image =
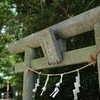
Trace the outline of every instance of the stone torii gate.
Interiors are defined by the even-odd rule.
[[[76,64],[88,62],[88,58],[87,55],[90,55],[88,54],[93,53],[100,48],[100,6],[99,6],[95,8],[76,16],[64,21],[52,26],[47,28],[43,30],[28,36],[20,40],[16,41],[13,43],[9,44],[9,45],[8,49],[11,54],[15,54],[26,51],[25,52],[25,58],[24,63],[31,68],[35,70],[38,70],[46,68],[51,68],[63,66]],[[96,45],[80,49],[66,52],[66,43],[65,39],[69,37],[84,33],[90,31],[93,30],[95,31],[95,37]],[[25,65],[24,67],[23,62],[19,63],[18,62],[15,66],[15,72],[19,72],[24,72],[24,74],[23,80],[23,100],[33,100],[32,94],[32,90],[34,87],[36,74],[30,71],[28,72],[30,73],[26,73],[24,71],[26,70]],[[44,57],[36,59],[36,52],[35,48],[41,47],[42,48],[44,55]],[[99,89],[100,87],[100,55],[99,53],[97,59],[98,67],[99,85]],[[35,98],[33,99],[35,100]],[[99,90],[100,92],[100,89]]]

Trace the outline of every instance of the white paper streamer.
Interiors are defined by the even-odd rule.
[[[50,97],[51,95],[54,99],[55,97],[58,93],[59,92],[60,84],[62,83],[63,75],[64,74],[62,74],[59,82],[55,84],[57,85],[54,86],[56,86],[54,90],[50,95]]]
[[[76,82],[79,88],[80,86],[81,88],[79,77],[74,77],[76,78]]]
[[[40,75],[39,75],[36,83],[35,84],[35,88],[31,91],[34,93],[33,97],[35,97],[35,94],[37,90],[38,86],[41,86],[39,85],[40,81]]]
[[[78,69],[77,71],[77,75],[79,83],[80,81],[80,75]]]
[[[79,93],[80,92],[79,87],[81,87],[80,82],[80,75],[78,70],[77,72],[77,76],[74,78],[76,78],[76,82],[74,83],[75,89],[73,91],[74,96],[74,100],[77,100],[78,98],[77,93]]]
[[[43,86],[42,91],[40,95],[42,96],[44,92],[45,90],[46,92],[46,87],[49,79],[49,75],[48,74],[46,81],[45,80],[45,85]]]
[[[74,100],[77,100],[78,98],[77,94],[76,96],[77,92],[76,94],[76,89],[74,89],[73,92],[74,96]]]
[[[54,91],[49,95],[52,96],[54,99],[55,97],[59,91],[59,88],[57,87],[55,87]]]
[[[79,87],[80,86],[76,83],[74,83],[75,89],[77,94],[78,93],[80,92]]]

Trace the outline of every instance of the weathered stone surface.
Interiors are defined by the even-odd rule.
[[[100,21],[98,22],[94,25],[95,35],[96,47],[97,51],[98,50],[100,49]],[[97,56],[97,61],[98,67],[98,71],[99,83],[99,94],[100,92],[100,52]]]
[[[47,28],[48,29],[52,29],[55,35],[61,38],[66,38],[76,35],[89,31],[94,29],[94,24],[98,21],[100,20],[100,6],[97,7],[92,9],[88,11],[76,16],[64,21],[52,26]],[[38,36],[40,34],[44,32],[45,32],[46,29],[43,30],[28,36],[22,39],[10,44],[8,48],[10,53],[14,54],[19,53],[25,51],[25,47],[27,47],[27,46],[35,48],[40,47],[40,43],[38,39],[39,39]]]
[[[58,45],[61,45],[59,44],[58,44],[55,36],[52,30],[46,30],[45,32],[39,35],[39,38],[42,49],[45,56],[46,57],[49,64],[57,63],[62,61],[62,56],[60,51],[61,51]]]
[[[21,100],[34,100],[36,99],[32,97],[33,95],[32,90],[34,87],[36,78],[34,77],[36,77],[35,73],[34,73],[30,71],[27,73],[26,73],[24,69],[23,82],[23,99]],[[31,59],[32,61],[35,57],[36,59],[36,51],[33,49],[29,47],[28,46],[25,50],[25,59],[24,63],[31,68]],[[21,65],[20,68],[22,67]]]
[[[89,62],[89,56],[92,52],[93,55],[96,51],[96,46],[91,46],[89,47],[83,48],[81,49],[70,51],[63,53],[63,57],[64,59],[61,63],[49,65],[46,58],[45,57],[37,59],[32,60],[31,63],[32,69],[37,70],[48,68],[60,67],[63,66],[72,65],[76,64]],[[15,72],[23,72],[25,69],[25,65],[24,67],[23,63],[19,63],[15,65]]]

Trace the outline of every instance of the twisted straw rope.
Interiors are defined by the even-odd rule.
[[[26,73],[28,73],[28,71],[31,71],[40,75],[49,76],[47,75],[52,76],[59,76],[63,74],[64,75],[76,72],[77,71],[81,70],[95,64],[97,61],[97,57],[100,51],[100,49],[95,53],[95,57],[93,54],[90,54],[90,63],[80,68],[67,72],[56,74],[49,74],[41,73],[35,70],[34,70],[26,65],[25,64],[24,62],[23,64],[27,69],[26,68]]]

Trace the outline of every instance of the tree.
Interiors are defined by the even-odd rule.
[[[1,50],[0,57],[0,72],[4,73],[7,77],[9,74],[9,69],[13,68],[15,63],[20,62],[23,60],[23,53],[18,55],[13,55],[9,54],[7,47],[8,44],[19,39],[43,29],[50,26],[69,18],[88,10],[95,7],[100,5],[100,4],[99,0],[52,0],[1,0],[0,5],[0,28],[1,32],[0,33],[0,52]],[[93,67],[94,68],[89,69],[89,68],[82,72],[82,78],[83,79],[82,83],[82,87],[84,87],[84,89],[82,89],[82,93],[81,95],[80,93],[80,98],[82,98],[82,94],[85,95],[87,96],[85,97],[89,97],[92,99],[97,98],[98,96],[98,87],[94,87],[98,85],[97,78],[97,69]],[[68,38],[67,41],[67,50],[71,50],[87,46],[95,44],[94,37],[94,31],[87,33],[74,37]],[[62,100],[68,99],[72,99],[73,97],[72,91],[75,74],[66,76],[67,78],[64,79],[64,83],[62,84],[61,93],[57,96],[56,100]],[[21,75],[19,74],[11,74],[12,78],[10,81],[12,85],[13,85],[15,89],[21,91],[22,89],[22,81],[21,82],[20,89],[17,83],[23,78],[19,76]],[[50,100],[52,99],[47,96],[52,90],[54,85],[48,85],[48,90],[43,97],[37,96],[37,100]],[[73,68],[68,66],[67,68],[61,68],[46,70],[43,71],[46,73],[58,72],[72,70]],[[55,80],[54,81],[51,77],[50,82],[51,83],[55,84],[58,79],[59,81],[59,78],[55,78]],[[41,54],[41,50],[40,47],[37,51],[39,57],[43,56],[42,52]],[[84,93],[88,91],[86,90],[93,88],[90,86],[94,86],[92,91],[86,94]],[[67,89],[64,93],[63,90],[66,86]],[[81,65],[76,65],[78,66],[74,66],[74,67],[75,68]],[[67,97],[66,95],[63,96],[63,94],[66,94],[68,93]],[[69,82],[70,79],[72,79],[72,82]],[[45,77],[43,77],[41,78],[45,80]],[[91,37],[89,37],[89,34],[91,34]],[[87,75],[83,75],[85,72],[86,74]],[[88,100],[88,98],[84,100]],[[42,85],[44,82],[43,80]],[[95,81],[96,83],[93,82]],[[89,70],[89,74],[88,72]],[[67,86],[66,84],[67,82]]]

